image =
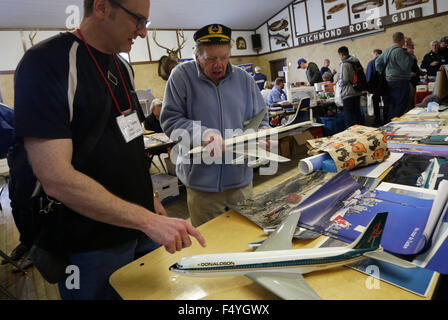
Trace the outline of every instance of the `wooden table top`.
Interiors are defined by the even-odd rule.
[[[187,277],[170,272],[168,268],[182,258],[197,254],[202,254],[249,251],[247,246],[249,242],[261,240],[266,237],[261,229],[248,219],[233,211],[229,211],[198,227],[207,242],[207,247],[203,248],[193,239],[193,246],[171,255],[162,247],[121,268],[112,274],[110,278],[110,283],[123,299],[140,300],[266,300],[279,299],[276,295],[244,276],[202,277]],[[385,300],[414,300],[429,299],[432,295],[436,282],[433,281],[428,297],[424,298],[382,281],[379,282],[379,289],[368,289],[367,282],[373,280],[366,275],[347,267],[339,267],[332,269],[314,272],[303,275],[309,285],[324,299]],[[322,241],[321,237],[314,240],[293,240],[293,248],[312,248]],[[439,277],[437,273],[435,279]]]

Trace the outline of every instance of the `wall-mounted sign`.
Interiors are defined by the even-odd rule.
[[[404,22],[408,22],[422,17],[422,8],[417,8],[415,9],[406,11],[382,17],[375,18],[370,20],[345,26],[338,28],[313,33],[297,37],[298,43],[299,46],[303,46],[345,37],[385,28],[385,27]]]

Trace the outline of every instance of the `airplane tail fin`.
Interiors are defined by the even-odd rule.
[[[292,120],[291,120],[286,124],[284,125],[291,125],[305,121],[302,115],[305,113],[309,114],[310,102],[310,98],[308,97],[306,98],[302,98]]]
[[[243,124],[244,128],[242,129],[245,131],[249,129],[251,129],[257,132],[260,125],[260,124],[264,118],[266,113],[268,112],[268,108],[267,107],[261,111],[252,119],[248,121]]]
[[[353,249],[374,249],[379,247],[385,226],[388,213],[386,211],[381,213],[377,213],[376,215],[369,224],[364,232],[349,246]]]

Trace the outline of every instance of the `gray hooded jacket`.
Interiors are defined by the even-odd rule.
[[[361,95],[361,91],[355,90],[353,87],[352,83],[354,71],[352,63],[360,61],[355,57],[350,55],[341,61],[340,66],[340,70],[338,78],[338,83],[341,88],[341,98],[344,99],[352,97]]]

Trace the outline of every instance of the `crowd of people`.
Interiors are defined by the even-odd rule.
[[[359,60],[345,46],[338,49],[338,54],[340,59],[339,70],[330,69],[330,59],[324,59],[323,66],[319,69],[316,63],[307,61],[304,57],[297,60],[297,68],[305,71],[309,86],[323,81],[336,82],[342,102],[346,128],[355,124],[364,124],[365,118],[361,112],[360,97],[366,93],[372,94],[372,101],[374,112],[374,119],[373,126],[378,127],[403,114],[414,106],[414,98],[416,87],[421,81],[421,77],[426,75],[426,79],[434,81],[441,66],[448,63],[448,37],[444,37],[439,41],[435,40],[430,42],[431,51],[427,53],[419,65],[414,53],[415,45],[411,38],[400,32],[395,32],[392,37],[392,44],[384,50],[375,48],[372,52],[372,60],[369,61],[365,70],[366,86],[362,88],[354,84],[355,70],[355,65],[361,65]],[[286,99],[286,94],[283,90],[285,85],[283,78],[276,78],[273,84],[266,80],[263,87],[257,82],[268,106]],[[259,72],[253,77],[260,79]]]

